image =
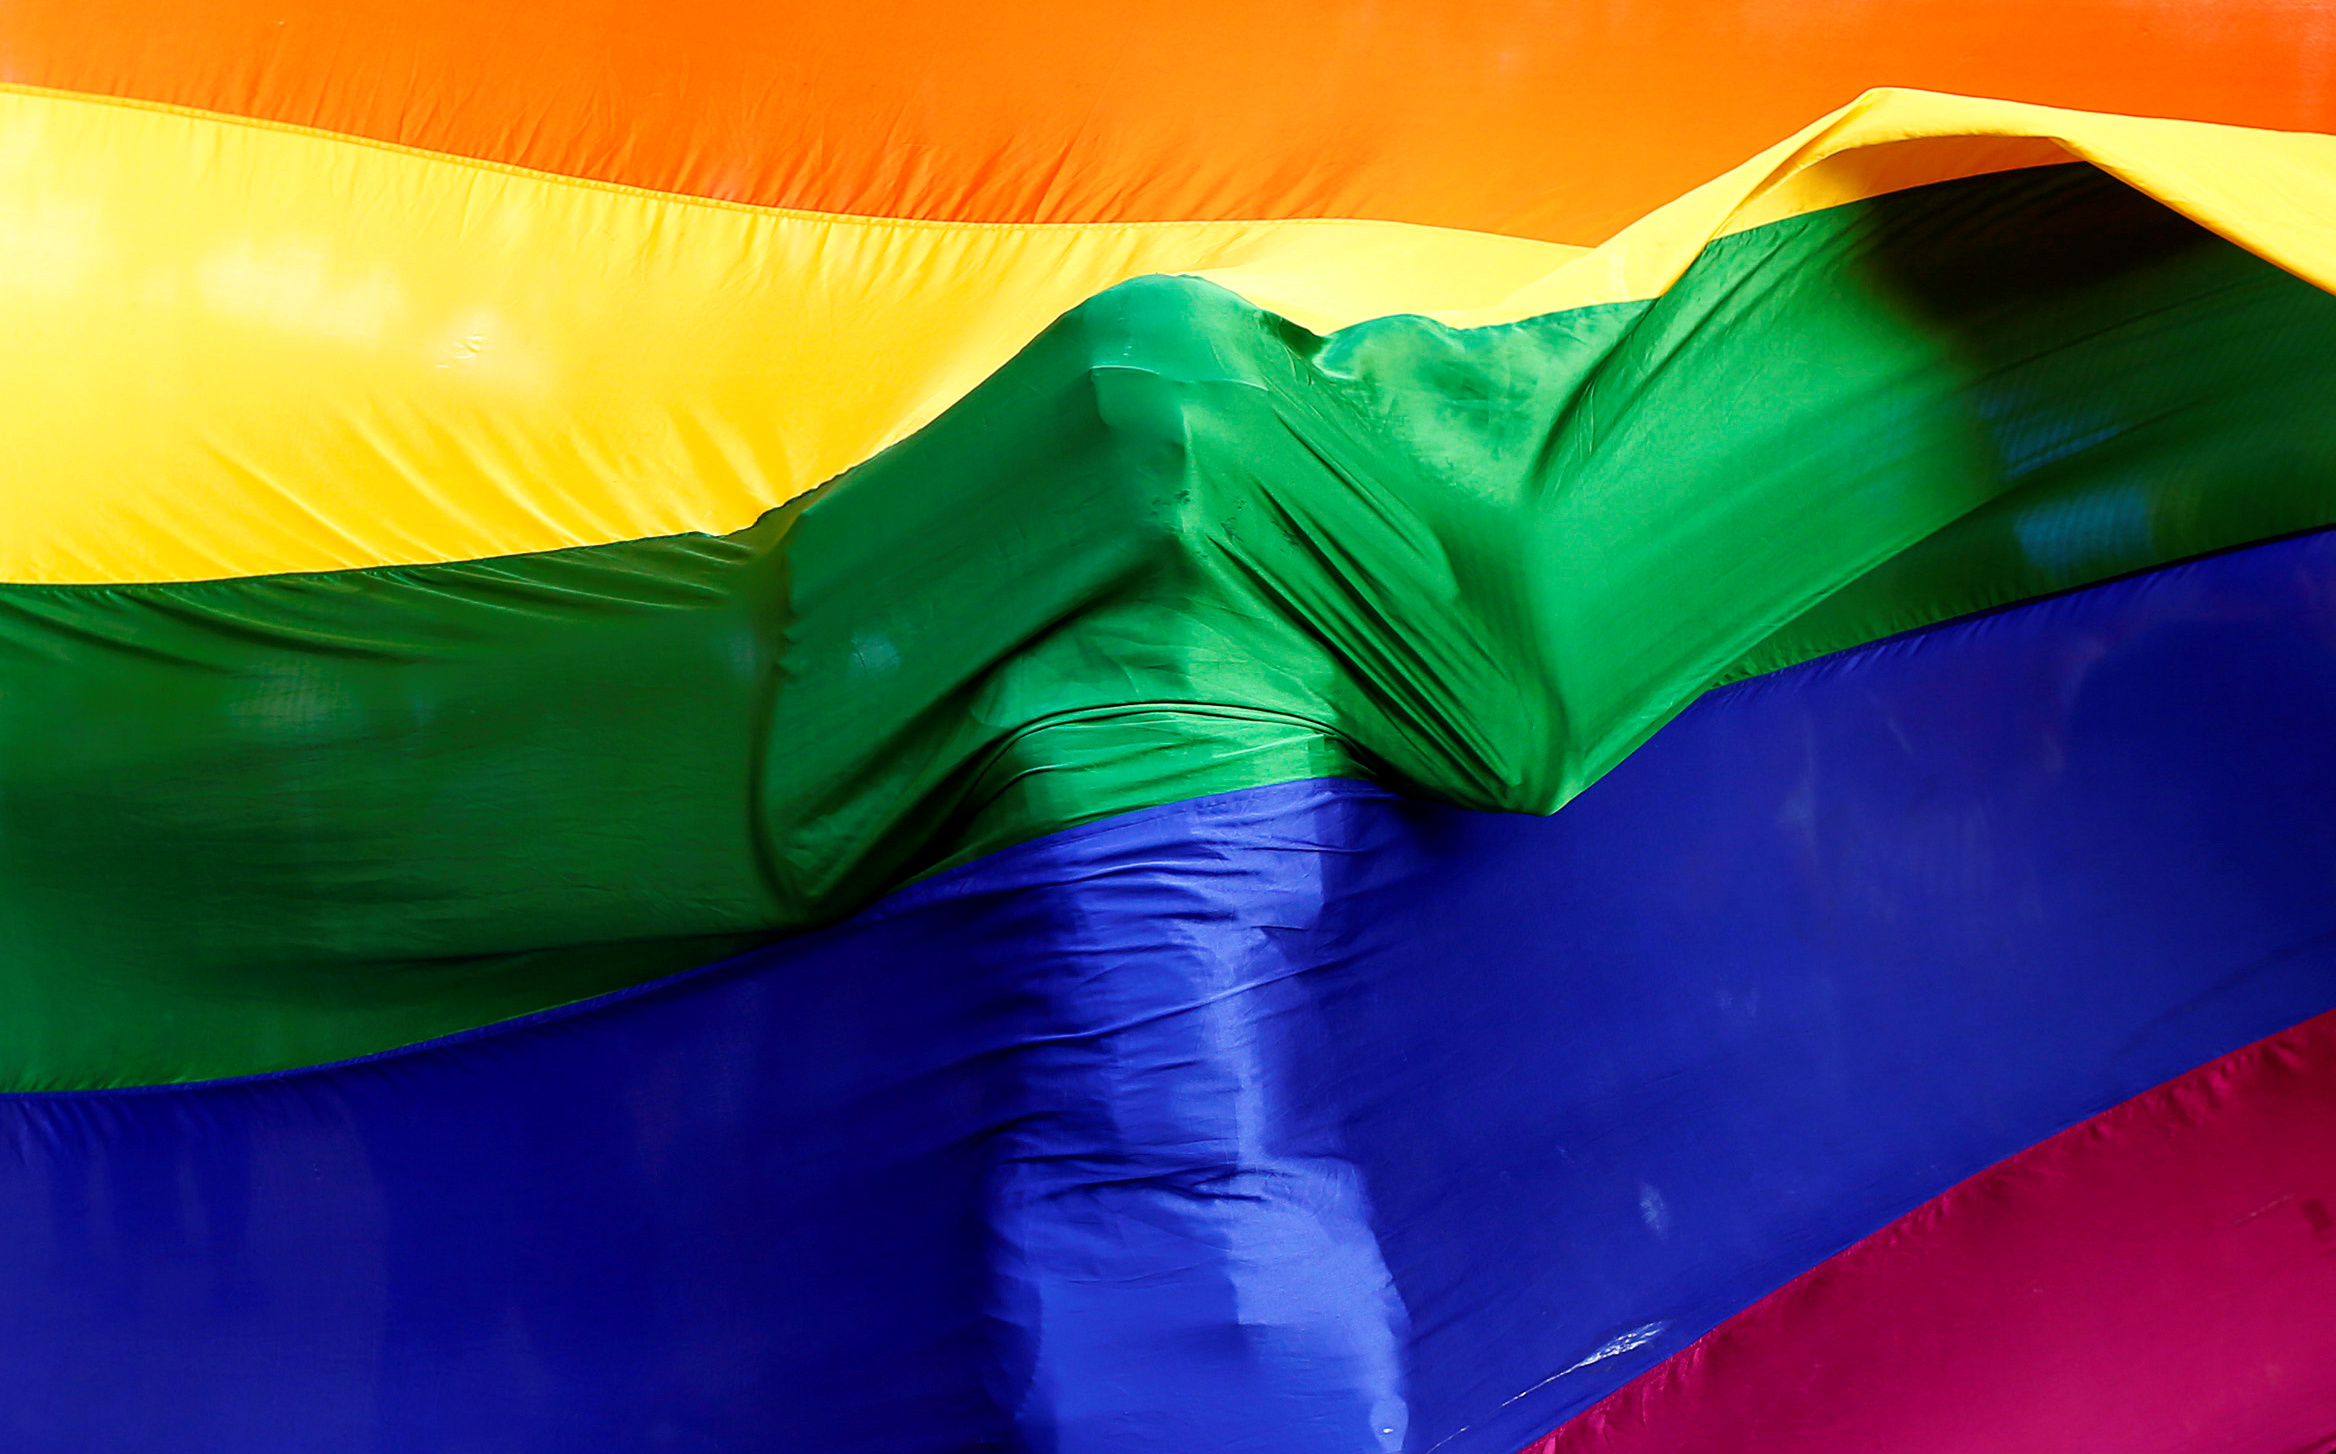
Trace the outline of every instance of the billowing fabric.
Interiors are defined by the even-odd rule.
[[[2227,1275],[2182,1281],[2183,1320],[2155,1342],[2129,1327],[2109,1347],[2249,1378],[2248,1424],[2185,1426],[2139,1448],[2246,1450],[2325,1402],[2325,1381],[2267,1375],[2247,1350],[2325,1347],[2327,1242],[2310,1224],[2332,1077],[2325,1025],[2158,1094],[2151,1088],[2336,1007],[2336,763],[2336,533],[2247,549],[1835,655],[1712,693],[1555,818],[1462,812],[1347,779],[1264,785],[1076,827],[932,877],[839,926],[604,1001],[354,1064],[216,1084],[0,1100],[0,1432],[11,1450],[740,1450],[789,1450],[1412,1451],[1507,1454],[1765,1294],[1943,1192],[1957,1208],[1994,1195],[1956,1184],[2090,1116],[2081,1145],[2141,1145],[2140,1183],[2093,1175],[2103,1195],[2221,1162],[2179,1158],[2229,1106],[2254,1117],[2248,1175],[2199,1193]],[[2011,1374],[1961,1391],[1967,1429],[2047,1427],[2063,1385]],[[1996,1298],[1967,1313],[1965,1357],[2020,1347],[2021,1305]]]
[[[0,1066],[14,1089],[136,1084],[247,1073],[365,1054],[631,984],[838,917],[920,874],[1081,821],[1208,792],[1350,772],[1470,807],[1547,812],[1594,780],[1706,686],[1956,615],[2336,519],[2336,300],[2084,167],[2061,165],[1941,183],[1769,223],[1716,242],[1663,297],[1472,330],[1394,317],[1317,338],[1201,279],[1135,280],[1075,309],[943,418],[822,493],[726,538],[686,535],[497,560],[174,584],[1,587],[0,901],[14,944]]]
[[[694,531],[733,532],[915,432],[1004,369],[1059,316],[1130,277],[1168,273],[1205,277],[1280,321],[1290,340],[1421,315],[1497,352],[1507,324],[1545,335],[1584,307],[1648,302],[1684,284],[1714,239],[1934,183],[2077,159],[2091,162],[2269,262],[2325,286],[2336,283],[2336,140],[1899,92],[1875,92],[1646,218],[1596,251],[1453,230],[1341,221],[1060,226],[902,222],[714,205],[140,105],[0,89],[0,192],[20,199],[0,231],[0,293],[15,343],[0,359],[2,582],[132,584],[484,558]],[[1839,269],[1858,260],[1887,271],[1906,242],[1871,250],[1855,235],[1765,261],[1758,282],[1801,296],[1820,325]],[[1409,407],[1467,404],[1500,387],[1461,358],[1453,374],[1403,381]],[[1960,320],[1894,317],[1947,299],[1866,299],[1872,329],[1913,328],[1937,348]],[[1509,420],[1489,420],[1516,471],[1559,449]],[[1935,213],[1912,247],[1942,253],[1956,240]],[[1143,343],[1170,345],[1191,326],[1163,317]],[[2084,292],[2082,272],[2041,281],[2043,293]],[[2116,270],[2123,239],[2108,230],[2098,270]],[[1561,372],[1574,384],[1599,361],[1586,353]],[[2138,288],[2121,305],[2140,322],[2151,305]],[[1854,209],[1818,229],[1858,227]],[[1968,382],[1941,366],[1934,388]]]
[[[16,0],[0,9],[0,1297],[0,1447],[12,1451],[1270,1450],[1280,1454],[1750,1447],[2294,1452],[2328,1436],[2327,1019],[2336,1004],[2336,162],[2328,0],[1891,0],[1769,11],[1733,0],[973,6],[398,0]]]

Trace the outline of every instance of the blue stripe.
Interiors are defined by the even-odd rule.
[[[2336,536],[2272,544],[1887,642],[1713,694],[1554,820],[1457,813],[1344,781],[1291,784],[1180,804],[1056,835],[932,880],[835,929],[608,1001],[364,1062],[209,1086],[0,1100],[0,1446],[23,1454],[524,1451],[1365,1451],[1505,1454],[1756,1297],[1964,1176],[2131,1094],[2336,1002]]]

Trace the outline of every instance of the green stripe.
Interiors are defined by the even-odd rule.
[[[684,537],[477,563],[165,586],[0,589],[0,1087],[160,1083],[310,1063],[382,1049],[628,984],[841,915],[914,876],[1068,824],[1163,801],[1297,777],[1360,772],[1467,807],[1551,811],[1711,683],[1980,608],[2336,519],[2336,301],[2073,166],[1947,184],[1771,225],[1717,243],[1667,297],[1468,332],[1390,318],[1320,339],[1197,280],[1142,279],[1078,308],[938,423],[814,497],[729,538]]]

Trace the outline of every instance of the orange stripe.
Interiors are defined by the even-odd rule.
[[[1193,0],[1173,6],[1118,0],[902,0],[876,7],[762,0],[396,0],[17,0],[0,10],[0,81],[161,101],[293,123],[582,177],[765,205],[951,220],[1043,221],[1363,216],[1591,242],[1877,84],[2294,130],[2336,130],[2336,88],[2322,84],[2317,59],[2336,51],[2336,0],[1853,0],[1816,6],[1765,0],[1637,0],[1623,8],[1546,0]]]

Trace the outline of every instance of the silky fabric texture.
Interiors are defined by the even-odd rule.
[[[412,1042],[633,983],[843,915],[916,875],[1079,822],[1204,792],[1356,772],[1473,808],[1549,811],[1605,771],[1707,685],[1957,614],[2336,519],[2336,432],[2318,403],[2336,380],[2336,301],[2082,166],[1958,180],[1724,238],[1663,299],[1473,332],[1393,318],[1320,340],[1199,280],[1139,280],[1075,310],[960,407],[835,487],[731,537],[686,536],[487,562],[178,585],[2,588],[0,912],[14,971],[0,987],[5,1083],[18,1090],[188,1080],[322,1062]]]
[[[2161,1087],[1998,1165],[1787,1286],[1524,1454],[1632,1454],[1787,1448],[1818,1454],[1885,1449],[1913,1454],[2055,1454],[2074,1449],[2114,1449],[2135,1454],[2315,1454],[2336,1439],[2336,1390],[2324,1373],[2336,1360],[2336,1222],[2325,1193],[2336,1176],[2336,1016],[2323,1016]]]
[[[1880,83],[2092,109],[2302,130],[2336,129],[2336,109],[2315,62],[2336,38],[2326,4],[2226,0],[2209,7],[2158,0],[1863,0],[1801,8],[1728,0],[1639,0],[1624,9],[1450,0],[1297,0],[1268,9],[1217,0],[1167,7],[1127,3],[946,4],[916,0],[857,11],[708,0],[650,10],[609,0],[514,0],[486,11],[451,0],[15,0],[0,27],[0,80],[168,102],[655,189],[830,212],[1001,221],[1132,221],[1317,216],[1376,217],[1587,243],[1735,164],[1776,138]]]
[[[1150,227],[957,227],[760,211],[641,193],[148,107],[0,91],[0,314],[17,342],[0,360],[0,425],[13,444],[0,466],[0,579],[37,583],[151,582],[475,558],[700,530],[727,532],[872,456],[961,398],[1063,312],[1132,275],[1254,265],[1321,276],[1307,320],[1328,327],[1395,310],[1494,306],[1578,250],[1479,234],[1361,222],[1179,224]]]
[[[1139,273],[1203,276],[1278,318],[1320,334],[1402,314],[1469,331],[1654,296],[1680,285],[1713,238],[1919,186],[2083,157],[2277,266],[2327,286],[2336,272],[2324,219],[2336,205],[2336,139],[2061,111],[1921,93],[1876,91],[1644,219],[1595,252],[1482,234],[1358,221],[1054,226],[947,225],[764,211],[661,196],[127,103],[0,91],[0,311],[19,342],[1,358],[0,578],[31,584],[147,583],[482,558],[692,531],[731,532],[914,432],[993,374],[1065,310]],[[1823,245],[1764,263],[1794,298],[1822,297]],[[1486,383],[1415,377],[1407,407],[1473,408]],[[2103,251],[2047,295],[2120,270],[2127,241],[2108,229]],[[1950,233],[1892,251],[1940,254]]]
[[[2315,746],[2336,730],[2336,535],[2243,550],[1859,649],[1711,694],[1556,818],[1467,813],[1347,780],[1268,785],[1071,829],[929,879],[842,925],[610,1000],[351,1065],[207,1086],[6,1098],[0,1181],[0,1430],[17,1450],[703,1449],[904,1450],[1401,1450],[1507,1454],[1781,1284],[1974,1173],[2160,1082],[2336,1006],[2336,778]]]

